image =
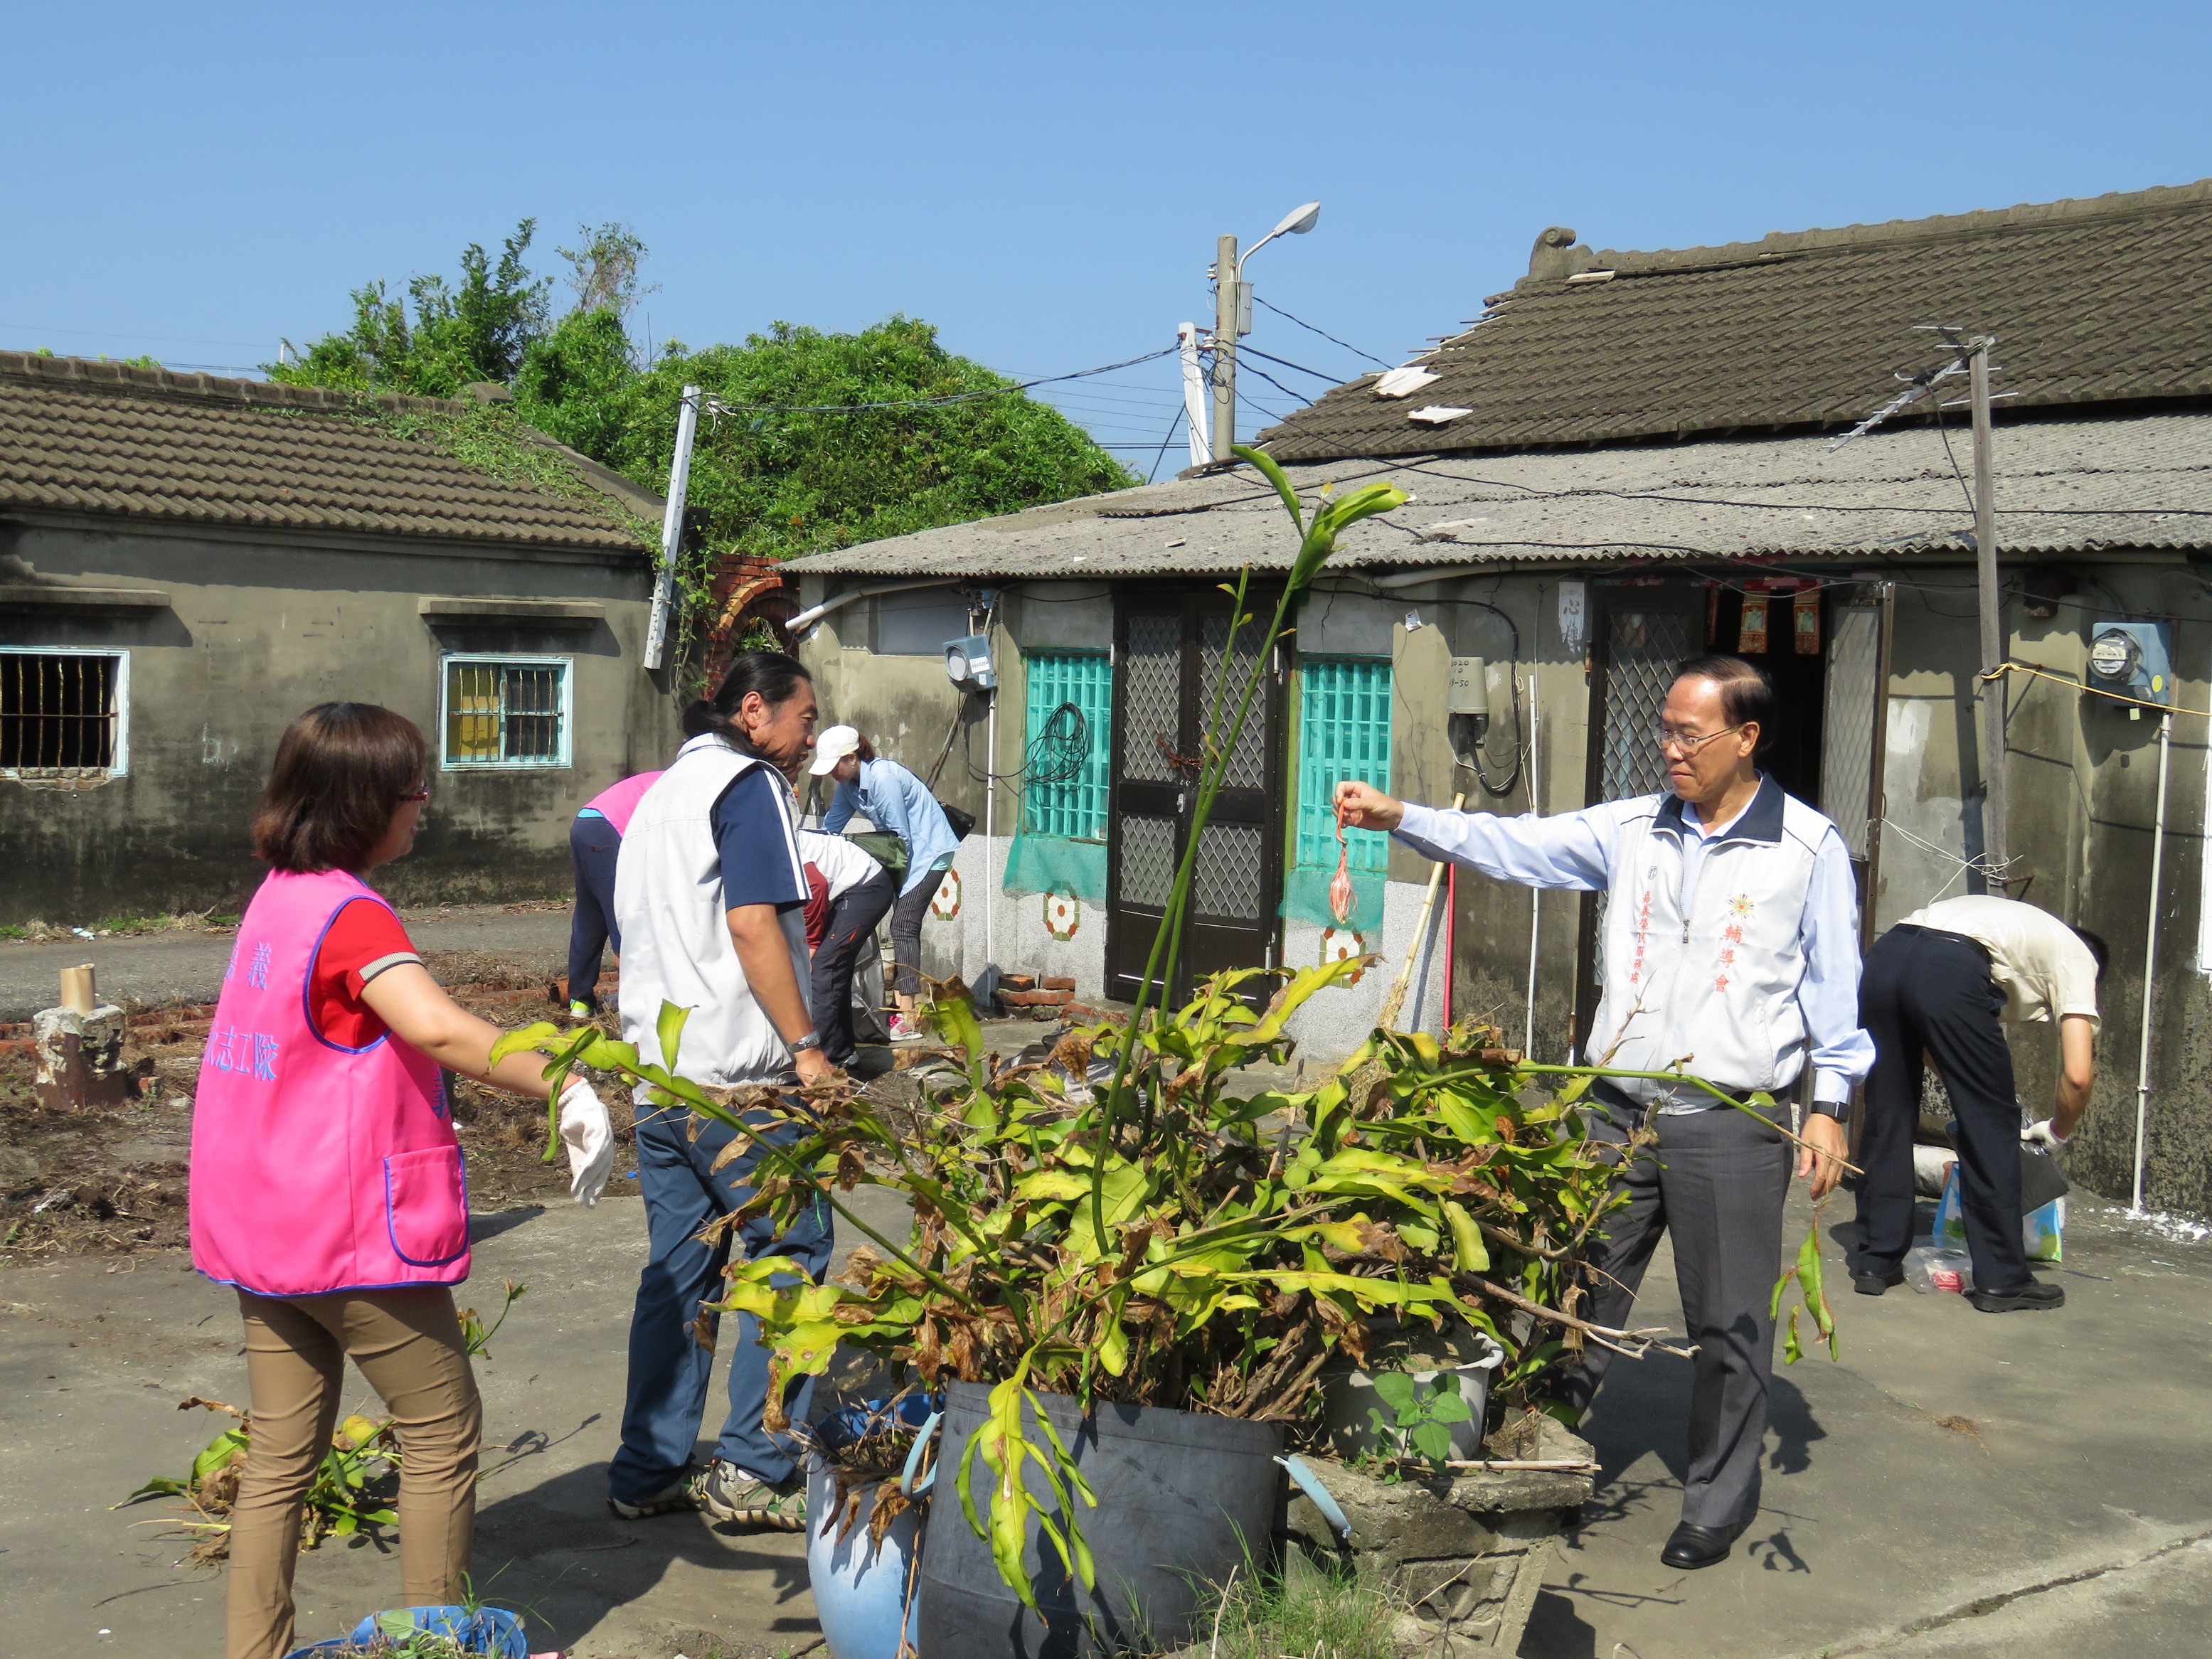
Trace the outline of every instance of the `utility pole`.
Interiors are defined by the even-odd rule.
[[[1974,497],[1981,661],[1984,678],[1982,682],[1985,795],[1983,859],[1997,896],[2004,896],[2003,873],[2008,863],[2005,720],[2008,698],[2004,677],[1994,672],[2006,659],[2006,636],[1999,584],[1991,437],[1989,353],[1994,337],[1978,337],[1970,347],[1970,380],[1975,484]]]
[[[1203,374],[1199,356],[1199,332],[1194,323],[1186,321],[1179,325],[1185,422],[1191,466],[1199,468],[1212,459],[1207,404]]]
[[[1212,462],[1222,463],[1232,460],[1236,437],[1235,384],[1235,356],[1240,322],[1241,277],[1237,237],[1224,234],[1218,239],[1215,270],[1217,306],[1213,339],[1213,410],[1211,438]]]
[[[665,658],[668,629],[674,602],[677,565],[681,548],[683,517],[701,398],[701,387],[684,386],[662,532],[661,561],[651,611],[642,665],[649,671],[660,669]]]

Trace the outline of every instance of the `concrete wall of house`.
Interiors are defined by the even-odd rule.
[[[82,921],[118,914],[236,908],[260,878],[247,842],[247,823],[284,726],[307,706],[334,698],[383,702],[416,721],[437,750],[442,653],[480,651],[560,656],[572,660],[571,765],[530,770],[439,771],[414,853],[377,874],[377,885],[401,902],[489,901],[562,895],[570,887],[566,833],[575,809],[622,775],[664,763],[677,737],[672,702],[638,666],[647,614],[649,574],[644,561],[554,554],[511,556],[393,543],[301,544],[61,527],[14,526],[0,536],[0,550],[42,577],[167,591],[171,608],[132,616],[76,615],[49,607],[0,613],[0,644],[129,652],[129,775],[86,787],[0,780],[0,866],[17,873],[0,888],[0,921]],[[433,625],[416,609],[421,595],[585,599],[605,605],[605,619],[580,630]]]

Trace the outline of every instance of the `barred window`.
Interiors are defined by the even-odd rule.
[[[127,714],[128,653],[0,647],[0,771],[15,777],[40,780],[90,780],[120,775],[127,770],[126,717]]]
[[[1391,664],[1386,659],[1308,658],[1302,661],[1296,852],[1297,867],[1334,869],[1338,857],[1333,794],[1337,781],[1359,780],[1387,792],[1390,781]],[[1389,838],[1379,833],[1347,833],[1348,866],[1356,871],[1380,873],[1387,869]]]
[[[1082,652],[1032,652],[1025,653],[1027,757],[1023,829],[1029,834],[1103,841],[1106,833],[1111,724],[1111,665],[1106,653]]]
[[[448,769],[566,767],[570,763],[570,659],[566,658],[513,658],[456,654],[445,657],[443,696],[444,766]]]

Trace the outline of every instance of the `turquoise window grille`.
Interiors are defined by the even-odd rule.
[[[1111,726],[1111,668],[1109,657],[1100,652],[1033,652],[1024,656],[1027,678],[1026,738],[1031,757],[1039,756],[1039,738],[1066,730],[1066,717],[1054,728],[1054,716],[1063,705],[1072,704],[1080,711],[1088,732],[1082,764],[1073,777],[1052,783],[1029,780],[1024,789],[1024,834],[1103,842],[1107,826]]]
[[[1387,792],[1390,782],[1391,665],[1388,659],[1308,658],[1300,664],[1301,695],[1294,865],[1299,869],[1334,872],[1339,858],[1333,797],[1335,784],[1346,779],[1364,781]],[[1388,869],[1389,836],[1373,831],[1347,830],[1348,864],[1351,871],[1381,877]]]

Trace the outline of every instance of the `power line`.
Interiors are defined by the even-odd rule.
[[[1264,360],[1325,381],[1333,386],[1342,384],[1341,377],[1312,369],[1249,346],[1240,343],[1237,349],[1239,356],[1258,356]]]
[[[717,413],[779,413],[842,414],[943,407],[1030,390],[1036,386],[1085,379],[1173,355],[1181,349],[1179,343],[1110,364],[1063,374],[1040,377],[1005,386],[918,399],[893,400],[855,404],[780,405],[732,403],[710,395],[706,401],[708,410]]]
[[[1253,296],[1255,302],[1297,325],[1387,370],[1393,365],[1332,335],[1279,307],[1255,293]]]
[[[1184,410],[1178,406],[1165,434],[1161,441],[1152,467],[1148,472],[1146,482],[1148,486],[1156,477],[1165,453],[1183,419]]]

